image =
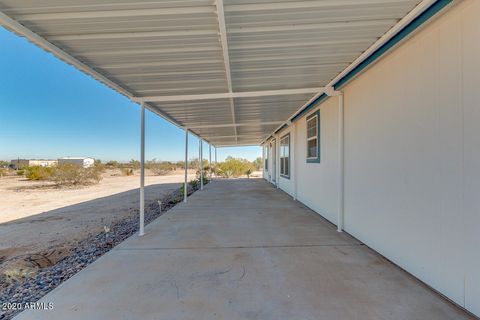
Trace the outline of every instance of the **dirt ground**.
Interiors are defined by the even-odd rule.
[[[97,185],[75,188],[57,188],[51,183],[27,181],[24,177],[0,177],[0,264],[11,257],[39,252],[55,246],[62,246],[65,242],[79,241],[91,234],[97,233],[116,221],[136,213],[139,203],[139,197],[138,193],[139,179],[138,173],[133,176],[121,176],[119,172],[111,170],[104,173],[102,181]],[[145,197],[147,203],[157,201],[170,192],[180,187],[184,178],[183,171],[176,174],[161,176],[156,176],[146,173],[145,184]],[[194,178],[193,171],[189,176],[189,180]]]

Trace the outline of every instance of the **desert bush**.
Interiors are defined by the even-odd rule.
[[[188,167],[190,168],[194,168],[198,169],[199,167],[199,162],[198,158],[193,158],[189,160]]]
[[[4,168],[0,168],[0,177],[6,176],[8,172],[8,170]]]
[[[117,161],[107,161],[109,162],[105,163],[105,166],[109,168],[120,168],[121,166],[119,162]]]
[[[257,157],[252,163],[256,171],[258,171],[262,169],[263,165],[263,161],[261,157]]]
[[[194,169],[192,168],[199,169],[200,167],[200,162],[198,158],[193,158],[189,160],[188,167]],[[203,167],[208,166],[208,161],[207,159],[203,159],[202,161]]]
[[[228,178],[233,177],[238,177],[249,174],[253,171],[254,167],[252,163],[245,159],[236,158],[228,157],[225,161],[218,164],[218,169],[217,174]]]
[[[27,172],[26,176],[28,180],[41,181],[50,180],[54,171],[52,167],[35,166],[31,166],[27,168],[26,172]]]
[[[149,169],[156,175],[165,175],[169,173],[175,169],[175,164],[173,164],[169,162],[164,162],[158,161],[155,159],[146,162],[145,167],[145,168]]]
[[[58,166],[54,168],[52,176],[52,180],[59,185],[86,185],[95,183],[99,183],[101,179],[101,175],[103,171],[103,166],[96,165],[88,168],[83,168],[83,167],[67,163]]]
[[[133,169],[129,168],[122,168],[120,169],[122,174],[122,175],[127,176],[132,176],[134,173]]]
[[[7,161],[1,160],[0,161],[0,168],[6,168],[10,167],[11,163]]]
[[[203,170],[203,180],[204,184],[207,184],[209,181],[209,177],[208,166],[205,166]],[[198,171],[197,169],[196,174],[196,180],[200,183],[201,174],[199,169]]]
[[[134,169],[139,169],[140,167],[140,161],[132,159],[131,161],[130,159],[129,166],[130,167]]]
[[[183,161],[178,161],[175,163],[175,167],[178,168],[184,168],[185,166],[185,162]]]
[[[210,181],[209,177],[205,172],[203,176],[203,181],[204,185],[209,183]]]
[[[198,190],[199,188],[199,180],[191,180],[189,183],[193,190]]]
[[[17,170],[16,173],[18,176],[22,176],[25,175],[25,170],[23,169],[19,169],[21,170]]]

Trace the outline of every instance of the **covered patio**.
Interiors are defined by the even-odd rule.
[[[140,149],[139,236],[126,241],[43,298],[42,302],[54,302],[54,310],[22,312],[17,319],[466,319],[470,317],[460,306],[479,315],[478,194],[480,148],[478,142],[478,51],[478,2],[449,0],[257,0],[157,0],[153,1],[103,0],[48,0],[38,1],[0,0],[0,24],[138,104]],[[183,202],[144,229],[145,110],[149,110],[181,129],[185,135],[185,181]],[[198,137],[200,164],[207,153],[210,169],[218,147],[263,146],[263,177],[267,180],[216,180],[203,189],[203,165],[200,170],[200,191],[187,199],[188,135]],[[380,252],[413,275],[405,272],[375,252]],[[457,303],[450,303],[417,278]],[[372,250],[349,235],[353,234],[377,251]]]
[[[146,234],[142,237],[133,236],[44,297],[40,302],[53,302],[53,310],[27,310],[15,319],[122,319],[357,319],[470,319],[469,315],[346,233],[338,233],[332,224],[262,179],[215,180],[202,191],[194,194],[189,202],[180,204],[146,227]]]

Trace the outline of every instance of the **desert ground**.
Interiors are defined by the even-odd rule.
[[[16,256],[32,254],[84,239],[90,235],[98,233],[114,222],[138,213],[139,199],[138,191],[139,181],[138,171],[134,176],[123,176],[115,170],[108,170],[103,175],[103,179],[99,184],[81,187],[59,188],[51,183],[29,181],[22,177],[12,176],[0,178],[0,263]],[[169,193],[179,188],[184,178],[183,171],[163,176],[154,176],[147,171],[145,181],[145,198],[147,204],[161,199]],[[190,172],[189,180],[195,177],[194,172]]]

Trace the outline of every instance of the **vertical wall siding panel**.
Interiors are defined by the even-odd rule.
[[[476,0],[464,2],[460,16],[462,29],[459,36],[462,40],[462,99],[464,114],[464,143],[463,174],[464,198],[463,207],[465,219],[462,224],[464,229],[465,239],[464,246],[461,250],[465,253],[465,265],[466,269],[465,280],[465,307],[480,316],[480,213],[480,39],[480,1]]]
[[[345,230],[457,303],[480,316],[480,189],[480,19],[480,0],[466,0],[458,4],[381,60],[345,87]],[[306,116],[296,121],[297,135],[292,135],[292,145],[296,143],[297,175],[287,183],[280,181],[280,186],[289,193],[293,193],[293,179],[297,179],[298,199],[336,225],[338,206],[338,181],[337,98],[331,97],[319,105],[321,117],[321,164],[306,164]]]
[[[461,278],[465,272],[465,252],[463,248],[464,237],[463,226],[465,218],[462,208],[463,194],[463,109],[461,95],[462,78],[461,61],[461,23],[459,14],[453,14],[449,18],[438,21],[437,39],[438,65],[438,76],[436,80],[438,84],[436,91],[439,125],[437,134],[440,141],[438,152],[441,157],[439,163],[439,173],[436,180],[431,182],[440,185],[440,193],[437,200],[439,207],[438,216],[435,220],[435,227],[439,235],[438,243],[434,252],[436,261],[442,261],[431,275],[433,286],[441,288],[451,284],[452,299],[464,306],[464,284]],[[450,259],[445,259],[444,248],[451,248]],[[454,274],[453,270],[457,271],[461,276]],[[445,185],[445,181],[449,181],[449,186]],[[448,153],[448,157],[441,156]]]
[[[320,105],[320,129],[321,159],[321,163],[306,163],[306,156],[307,149],[306,140],[306,116],[294,123],[298,126],[295,141],[298,148],[296,154],[297,158],[298,191],[298,200],[317,212],[333,223],[337,223],[338,202],[338,145],[337,128],[338,106],[338,98],[334,97],[328,99]],[[313,109],[311,113],[316,112]]]
[[[476,18],[480,14],[479,1],[471,0],[460,4],[421,31],[348,85],[345,89],[345,226],[346,230],[459,304],[477,311],[479,300],[479,273],[472,270],[480,270],[478,251],[471,243],[479,244],[480,227],[479,220],[479,145],[480,129],[478,111],[480,107],[478,65],[480,24]],[[463,111],[462,98],[470,101],[465,106]],[[464,72],[469,71],[462,77],[462,56]],[[464,30],[459,28],[462,20]],[[466,178],[473,175],[475,179]]]

